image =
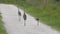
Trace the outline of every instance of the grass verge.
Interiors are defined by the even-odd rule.
[[[0,15],[0,34],[7,34],[7,33],[3,25],[1,14]]]

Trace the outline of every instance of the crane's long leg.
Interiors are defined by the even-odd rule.
[[[19,16],[19,21],[21,21],[21,16]]]
[[[24,26],[26,26],[26,20],[24,20]]]
[[[39,21],[37,21],[37,26],[39,26]]]

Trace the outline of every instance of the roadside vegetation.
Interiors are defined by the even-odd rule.
[[[7,33],[5,29],[3,24],[5,23],[2,22],[2,18],[0,13],[0,34],[7,34]]]
[[[43,21],[41,22],[50,26],[55,29],[60,31],[60,1],[58,0],[0,0],[0,3],[12,4],[16,4],[17,5],[26,11],[26,12],[35,17],[37,17],[41,20],[39,21]]]

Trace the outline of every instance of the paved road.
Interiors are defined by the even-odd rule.
[[[23,17],[22,17],[24,12],[21,8],[20,11],[22,14],[22,15],[21,17],[20,15],[21,21],[19,21],[18,10],[18,8],[14,5],[2,4],[0,4],[0,11],[1,11],[4,23],[4,25],[8,33],[9,34],[60,34],[60,33],[59,33],[53,29],[51,27],[41,23],[41,21],[38,27],[37,25],[37,21],[33,18],[35,17],[33,17],[28,14],[27,15],[26,27],[25,25],[24,27],[24,22]]]

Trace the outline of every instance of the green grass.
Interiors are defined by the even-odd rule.
[[[7,34],[7,33],[3,25],[5,23],[2,22],[2,18],[0,13],[0,34]]]
[[[35,6],[28,2],[24,1],[19,1],[16,3],[17,2],[13,0],[9,0],[9,2],[0,2],[1,3],[13,4],[17,3],[15,4],[19,6],[22,8],[28,13],[35,17],[38,17],[42,22],[43,23],[48,25],[55,29],[60,31],[60,5],[59,4],[55,4],[50,2],[49,3],[44,5],[44,6],[39,8]]]

